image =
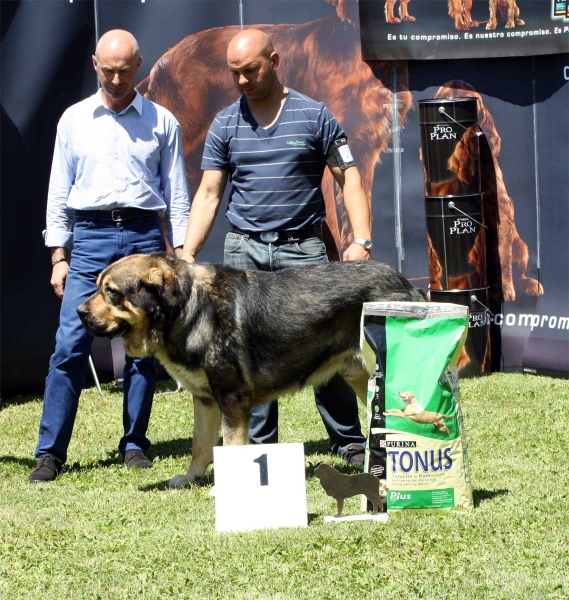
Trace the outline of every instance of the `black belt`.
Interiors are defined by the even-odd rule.
[[[75,210],[75,216],[76,220],[98,220],[118,222],[122,221],[145,218],[153,217],[157,215],[156,211],[145,210],[134,208],[124,208],[110,211],[98,210]]]
[[[266,243],[287,242],[294,242],[315,237],[322,238],[322,228],[321,224],[318,224],[297,230],[277,231],[253,232],[244,231],[230,224],[230,231],[237,234],[247,236],[252,239]]]

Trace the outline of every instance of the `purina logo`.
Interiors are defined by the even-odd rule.
[[[456,139],[458,134],[453,131],[452,127],[447,125],[448,126],[435,126],[432,131],[430,135],[431,140],[443,140]]]
[[[380,440],[379,446],[382,448],[417,448],[417,441],[410,441]]]
[[[307,144],[303,141],[299,140],[294,140],[296,141],[288,141],[286,142],[287,144],[288,145],[296,147],[305,147],[306,145]]]

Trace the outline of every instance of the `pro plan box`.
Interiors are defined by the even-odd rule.
[[[459,384],[456,366],[468,332],[468,310],[466,306],[444,303],[381,302],[364,304],[361,325],[361,345],[371,377],[368,388],[368,441],[366,452],[365,470],[377,476],[387,488],[387,510],[467,510],[473,507],[472,492],[459,396]]]

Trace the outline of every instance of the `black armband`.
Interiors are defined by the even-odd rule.
[[[344,170],[356,164],[348,144],[347,137],[343,137],[337,139],[332,142],[327,158],[327,164],[334,166],[338,166],[343,170]]]

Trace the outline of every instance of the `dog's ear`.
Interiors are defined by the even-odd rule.
[[[484,133],[484,135],[488,141],[493,156],[496,157],[500,155],[501,149],[501,137],[498,132],[493,118],[491,114],[482,102],[481,96],[478,103],[479,107],[479,124],[481,129]]]
[[[335,7],[338,18],[342,21],[348,21],[352,26],[356,24],[358,17],[357,10],[358,12],[358,5],[356,0],[324,0],[328,3]]]
[[[177,275],[174,270],[168,267],[164,268],[156,266],[151,266],[142,276],[140,280],[140,285],[156,294],[162,307],[172,309],[177,307],[179,303],[181,295],[181,291]]]
[[[461,140],[457,145],[454,154],[449,158],[448,165],[449,169],[456,173],[460,182],[469,183],[473,181],[476,175],[479,164],[477,160],[477,138],[476,133],[478,130],[478,126],[472,126],[464,134]]]

